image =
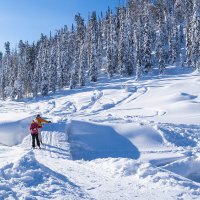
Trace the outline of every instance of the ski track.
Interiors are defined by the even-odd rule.
[[[79,111],[83,111],[92,109],[92,108],[95,104],[96,102],[100,100],[103,96],[104,95],[102,91],[98,90],[95,90],[92,95],[91,97],[91,101],[86,105],[81,106],[81,109],[80,107]]]
[[[120,100],[119,100],[115,103],[111,104],[107,106],[104,106],[103,108],[96,111],[93,111],[94,114],[96,114],[102,111],[106,111],[116,107],[130,102],[136,99],[145,94],[148,90],[147,88],[137,88],[136,92],[135,93],[131,93],[127,95],[128,96],[124,98]],[[127,86],[127,84],[125,89],[128,90],[129,86]]]
[[[81,107],[80,111],[84,110],[84,114],[83,112],[79,112],[75,114],[75,116],[79,115],[79,116],[83,115],[84,116],[94,116],[100,113],[103,113],[116,107],[130,102],[133,101],[143,95],[148,91],[148,88],[137,88],[136,91],[136,93],[131,93],[127,95],[128,96],[120,100],[116,100],[110,99],[110,103],[111,101],[112,103],[105,104],[104,103],[102,108],[98,109],[95,110],[95,104],[101,100],[101,98],[103,103],[103,96],[106,99],[105,95],[102,93],[104,92],[98,91],[98,93],[100,95],[95,95],[90,99],[94,99],[88,105]],[[126,89],[129,87],[127,86],[125,87],[127,87]],[[153,116],[148,116],[151,117]],[[124,91],[124,88],[123,89]]]
[[[129,98],[127,98],[125,102],[122,103],[129,103],[135,100],[143,95],[149,91],[149,88],[147,87],[139,87],[138,89],[137,87],[136,94],[135,92],[133,96],[132,94]]]

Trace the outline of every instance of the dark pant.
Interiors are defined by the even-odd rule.
[[[38,148],[39,146],[40,148],[40,142],[38,136],[38,134],[31,134],[32,136],[32,146],[34,149],[35,145],[35,140],[36,140]]]

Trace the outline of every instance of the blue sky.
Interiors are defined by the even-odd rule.
[[[119,4],[119,0],[0,0],[0,51],[4,51],[4,43],[8,40],[10,42],[12,47],[15,47],[21,38],[24,41],[37,41],[40,37],[40,33],[49,34],[50,31],[54,31],[66,25],[70,26],[74,21],[74,16],[79,12],[86,20],[89,12],[90,14],[94,9],[99,15],[102,10],[104,14],[108,7],[113,8],[113,9]],[[123,0],[120,1],[123,2]]]

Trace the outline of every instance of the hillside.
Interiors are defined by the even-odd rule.
[[[72,199],[77,200],[82,199],[109,200],[156,199],[200,199],[200,155],[199,151],[200,145],[200,126],[199,122],[200,112],[200,96],[199,92],[200,82],[199,72],[181,71],[179,68],[168,67],[165,75],[156,76],[152,74],[141,81],[136,81],[132,78],[122,78],[116,77],[110,80],[102,76],[98,83],[92,84],[84,88],[79,88],[72,90],[66,88],[44,98],[37,98],[20,101],[0,101],[0,199],[22,199],[26,200],[35,199]],[[31,138],[28,130],[31,121],[39,113],[54,123],[44,125],[42,133],[44,143],[41,150],[31,150]]]

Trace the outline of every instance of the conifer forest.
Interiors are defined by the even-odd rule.
[[[114,11],[108,8],[107,12],[98,16],[95,11],[90,14],[87,19],[83,19],[79,12],[75,17],[75,23],[70,27],[65,26],[56,31],[54,34],[44,35],[43,33],[39,39],[33,43],[20,40],[16,48],[12,48],[9,41],[5,42],[5,51],[0,53],[0,98],[4,100],[7,99],[20,99],[40,95],[45,96],[58,90],[67,87],[71,89],[82,87],[91,82],[98,82],[100,76],[103,72],[111,79],[116,76],[123,77],[131,76],[138,80],[145,76],[153,70],[157,68],[160,74],[164,74],[166,66],[173,65],[196,70],[200,67],[200,0],[159,0],[155,1],[147,0],[129,0],[126,5],[119,5]]]

